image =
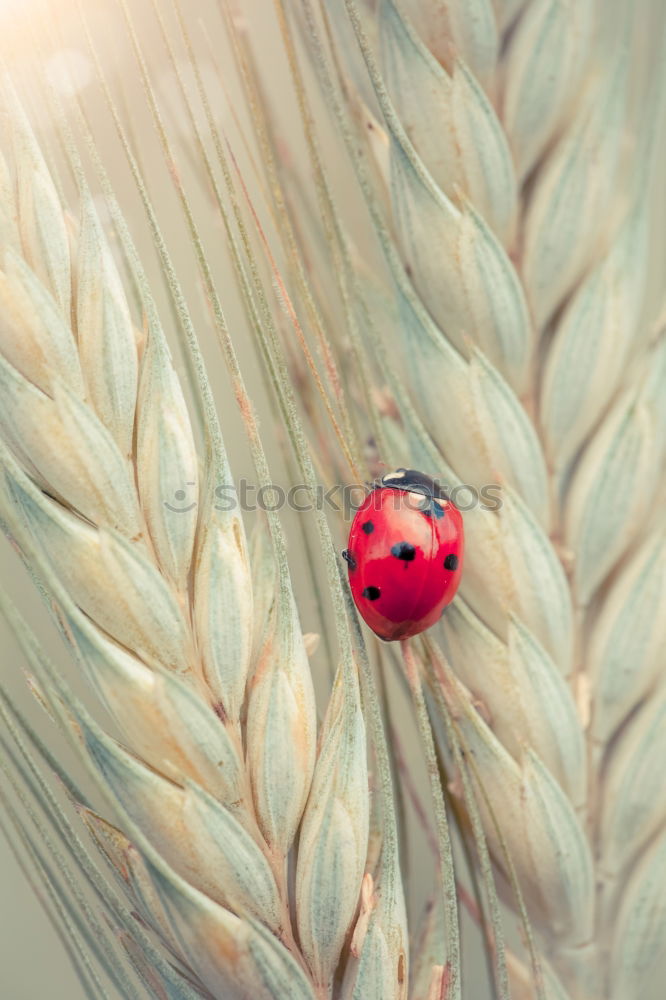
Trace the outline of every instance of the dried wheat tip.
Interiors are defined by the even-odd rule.
[[[27,526],[43,549],[45,557],[57,571],[73,601],[109,634],[148,662],[158,663],[184,674],[189,671],[190,653],[188,632],[175,596],[152,563],[142,554],[142,550],[117,534],[94,529],[41,494],[18,472],[5,471],[13,506],[13,516],[22,524]]]
[[[666,698],[662,696],[647,702],[632,720],[629,729],[621,734],[620,741],[612,747],[610,762],[603,788],[603,805],[601,829],[601,864],[605,872],[617,878],[658,831],[663,824],[664,810],[662,790],[663,786],[663,771],[655,762],[666,760]]]
[[[71,291],[71,273],[69,241],[63,210],[50,174],[26,117],[6,76],[3,80],[3,99],[10,112],[10,124],[16,173],[19,230],[23,254],[27,262],[54,297],[65,320],[70,317]]]
[[[52,379],[58,378],[80,397],[84,397],[84,382],[76,343],[71,328],[48,290],[20,256],[8,247],[4,247],[0,277],[0,353],[24,376],[47,394],[51,394]]]
[[[511,757],[475,710],[461,684],[450,676],[451,708],[457,717],[464,751],[473,755],[478,778],[485,793],[477,799],[491,854],[501,860],[502,850],[493,818],[502,831],[531,919],[558,939],[573,944],[585,942],[591,932],[594,894],[592,862],[588,842],[571,805],[557,782],[531,750],[526,750],[520,765]]]
[[[181,787],[141,763],[99,731],[95,731],[84,721],[81,725],[87,750],[91,760],[118,801],[142,833],[171,867],[191,884],[222,905],[229,907],[239,914],[255,916],[278,933],[284,922],[281,900],[270,865],[258,845],[228,810],[200,788],[189,781]]]
[[[666,936],[666,895],[663,888],[666,883],[666,837],[662,834],[651,847],[637,869],[631,874],[616,923],[611,950],[611,964],[609,972],[610,1000],[623,1000],[627,997],[647,995],[649,985],[654,982],[655,967],[663,954],[663,943]]]
[[[129,537],[136,536],[140,530],[140,516],[138,502],[128,463],[120,453],[111,436],[92,411],[63,385],[54,380],[52,384],[53,399],[29,382],[0,356],[0,397],[1,411],[7,417],[1,420],[3,432],[18,458],[37,474],[39,483],[94,523],[116,529]]]
[[[97,847],[107,860],[118,878],[125,885],[129,884],[130,873],[127,861],[127,856],[132,846],[128,838],[117,828],[93,811],[79,803],[75,803],[76,809]]]
[[[577,806],[585,801],[586,780],[585,750],[581,726],[574,701],[569,688],[555,664],[528,629],[513,615],[510,620],[506,643],[502,642],[474,613],[464,601],[458,599],[443,618],[446,656],[459,679],[486,705],[491,707],[491,728],[516,761],[520,761],[525,744],[535,751]],[[485,665],[481,672],[474,666],[481,662]]]
[[[517,164],[520,180],[528,174],[560,125],[580,84],[589,57],[594,8],[592,4],[579,4],[574,7],[565,6],[556,0],[538,0],[530,4],[511,35],[505,58],[505,77],[503,90],[502,117]]]
[[[87,388],[93,407],[117,443],[123,455],[131,455],[137,390],[138,364],[134,330],[122,283],[96,214],[92,199],[88,193],[82,201],[76,276],[77,291],[76,316],[78,345]]]
[[[648,270],[648,221],[646,204],[630,207],[620,232],[607,255],[582,285],[560,319],[546,361],[541,398],[541,423],[545,431],[548,449],[558,474],[562,475],[612,397],[624,372],[627,357],[641,318]]]
[[[374,882],[371,874],[367,871],[362,879],[358,913],[349,948],[352,955],[356,958],[360,956],[371,917],[377,902],[374,892]]]
[[[228,513],[215,507],[218,501],[212,492],[219,483],[208,486],[208,496],[199,528],[194,563],[194,615],[198,646],[202,658],[204,677],[218,704],[222,706],[227,717],[237,725],[244,699],[253,646],[254,615],[251,571],[242,521],[237,510]]]
[[[183,682],[175,675],[156,666],[148,668],[127,651],[108,639],[83,615],[72,606],[65,611],[63,625],[92,686],[117,723],[129,747],[152,767],[179,783],[189,776],[225,805],[238,809],[244,797],[244,775],[240,748],[204,698],[190,685]]]
[[[307,806],[301,824],[296,875],[296,911],[300,942],[316,984],[329,991],[339,961],[341,950],[357,907],[367,852],[369,819],[368,776],[366,754],[366,732],[356,677],[346,680],[339,669],[320,739],[320,747]]]
[[[594,685],[594,698],[591,728],[594,739],[603,746],[649,691],[663,666],[663,649],[666,642],[666,541],[661,534],[652,534],[621,569],[607,596],[601,613],[592,628],[589,654],[590,672]]]
[[[313,988],[300,966],[276,937],[256,922],[240,919],[189,885],[165,865],[150,862],[148,866],[157,891],[169,919],[182,956],[188,966],[196,971],[197,978],[214,995],[256,998],[260,1000],[278,1000],[285,997],[295,1000],[315,1000]]]
[[[249,689],[246,737],[247,757],[258,821],[267,843],[273,850],[286,855],[292,843],[308,797],[314,765],[316,741],[316,720],[312,679],[297,612],[293,596],[280,593],[273,612],[268,637],[262,649]]]
[[[161,330],[150,328],[146,350],[142,358],[137,417],[136,462],[138,482],[142,505],[159,564],[181,592],[186,589],[193,549],[198,513],[198,463],[193,434],[184,397]]]
[[[320,633],[304,633],[303,637],[304,645],[307,655],[311,658],[316,652],[320,645],[321,637]]]

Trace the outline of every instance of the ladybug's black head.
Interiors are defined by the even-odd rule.
[[[448,497],[436,480],[417,470],[401,468],[393,472],[385,474],[381,480],[381,486],[390,487],[424,495],[434,498],[448,500]]]

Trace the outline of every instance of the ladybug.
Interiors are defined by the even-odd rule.
[[[455,596],[461,576],[464,544],[462,516],[433,479],[416,470],[399,469],[382,477],[357,510],[350,531],[348,547],[342,554],[347,563],[350,587],[356,607],[368,626],[383,640],[390,641],[411,637],[431,627]]]

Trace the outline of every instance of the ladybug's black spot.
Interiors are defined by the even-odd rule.
[[[362,524],[362,529],[365,534],[371,534],[374,530],[374,523],[369,520]]]
[[[391,548],[391,554],[397,558],[409,562],[415,560],[416,550],[414,545],[406,541],[402,541],[393,545]]]
[[[457,569],[459,562],[458,556],[454,554],[448,554],[444,561],[444,567],[445,569],[453,571]]]
[[[349,551],[345,549],[342,553],[342,558],[346,561],[348,565],[350,570],[355,570],[357,566],[356,561],[352,555]]]
[[[367,586],[362,592],[362,596],[367,599],[372,601],[377,600],[380,596],[381,592],[379,588],[375,586]]]

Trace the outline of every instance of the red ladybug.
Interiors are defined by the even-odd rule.
[[[366,623],[379,637],[388,641],[407,638],[428,629],[439,619],[445,606],[451,602],[457,590],[462,569],[464,545],[462,515],[431,478],[415,470],[400,469],[382,478],[357,511],[351,527],[347,549],[342,553],[348,565],[349,582],[355,604]]]

